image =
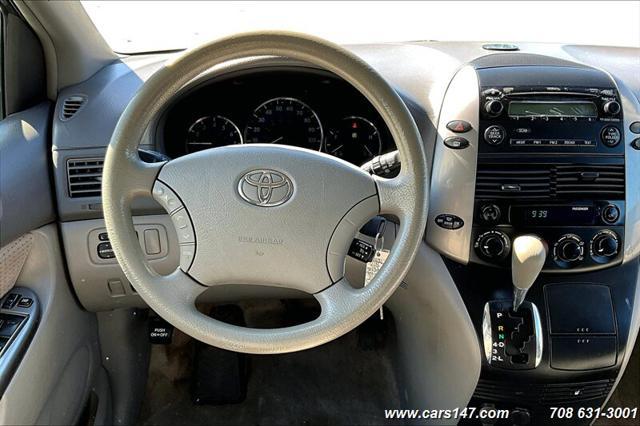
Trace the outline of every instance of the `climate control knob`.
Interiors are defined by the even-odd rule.
[[[554,259],[558,265],[565,268],[569,268],[573,266],[584,259],[584,241],[578,236],[574,234],[565,234],[554,244],[553,251]]]
[[[590,254],[593,260],[599,263],[606,263],[616,256],[619,251],[619,239],[617,234],[610,230],[602,230],[593,237],[590,244]]]
[[[494,99],[486,102],[484,107],[487,114],[491,116],[497,116],[501,114],[504,108],[503,103],[498,100]]]
[[[478,236],[474,244],[474,247],[479,256],[484,259],[490,261],[498,261],[503,259],[510,253],[511,247],[511,242],[508,236],[500,231],[493,230],[482,233]]]

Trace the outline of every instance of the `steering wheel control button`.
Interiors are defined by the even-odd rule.
[[[607,263],[619,253],[620,244],[618,235],[614,232],[610,230],[602,230],[593,237],[590,244],[590,254],[593,260],[598,263]]]
[[[495,204],[486,204],[481,207],[480,215],[483,221],[490,224],[496,223],[500,220],[501,216],[501,209]]]
[[[621,141],[622,137],[620,130],[616,127],[612,125],[610,125],[603,128],[601,132],[601,140],[603,144],[609,147],[614,147],[618,145]]]
[[[640,121],[636,121],[632,123],[631,123],[629,127],[629,129],[632,133],[636,134],[640,134]]]
[[[177,232],[178,238],[180,244],[191,243],[195,243],[195,238],[193,229],[188,213],[183,207],[172,214],[171,217],[172,220]]]
[[[111,259],[115,258],[115,254],[109,242],[103,242],[97,245],[97,254],[100,259]]]
[[[496,146],[501,144],[504,140],[506,136],[506,131],[502,126],[496,125],[491,125],[485,130],[484,135],[484,139],[488,144]]]
[[[191,243],[192,244],[180,244],[180,268],[186,273],[192,265],[195,254],[195,244]]]
[[[467,148],[470,144],[468,140],[462,137],[454,136],[445,139],[444,142],[445,146],[452,149],[462,149]]]
[[[362,240],[356,238],[353,241],[349,249],[348,254],[351,257],[366,263],[371,261],[375,254],[375,249],[374,245]]]
[[[483,233],[479,235],[474,244],[475,251],[480,257],[488,261],[497,261],[502,260],[507,257],[511,250],[511,242],[508,236],[500,231],[492,230]]]
[[[608,224],[613,224],[617,222],[620,217],[620,209],[615,205],[612,204],[608,205],[602,210],[601,217],[603,221]]]
[[[176,194],[166,185],[160,181],[156,181],[154,185],[152,194],[154,199],[170,214],[183,206]]]
[[[439,214],[435,219],[436,224],[441,227],[448,230],[455,230],[460,228],[464,225],[464,221],[459,217],[454,215],[448,214]]]
[[[465,133],[469,131],[472,127],[470,123],[466,121],[460,120],[454,120],[447,123],[446,128],[451,131],[455,133]]]
[[[553,251],[553,256],[556,263],[563,268],[571,268],[584,259],[584,241],[578,236],[574,234],[565,234],[554,244]]]
[[[107,233],[105,232],[103,232],[98,235],[98,240],[101,241],[109,241],[109,238]]]

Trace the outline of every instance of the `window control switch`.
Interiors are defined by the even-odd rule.
[[[5,300],[2,305],[2,308],[7,309],[13,309],[18,302],[21,297],[21,295],[16,293],[10,293]]]

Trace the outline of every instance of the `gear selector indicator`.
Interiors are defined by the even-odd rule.
[[[511,300],[488,302],[485,306],[483,320],[483,333],[485,354],[487,362],[494,367],[509,369],[533,369],[539,365],[542,354],[542,338],[540,318],[537,307],[531,303],[525,301],[517,312],[513,312]]]

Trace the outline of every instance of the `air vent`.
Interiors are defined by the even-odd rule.
[[[575,165],[553,164],[478,164],[476,183],[476,198],[483,199],[539,199],[543,200],[554,199],[606,199],[613,200],[624,199],[625,190],[624,165]]]
[[[103,158],[89,158],[85,159],[69,159],[67,162],[67,172],[69,196],[72,198],[89,197],[99,197],[101,194],[101,183],[103,164]]]
[[[67,121],[74,117],[77,112],[83,107],[87,100],[86,96],[80,95],[74,95],[66,98],[63,102],[60,118],[63,121]]]
[[[589,382],[554,384],[531,384],[525,387],[507,382],[495,381],[480,379],[473,396],[486,401],[507,402],[513,402],[521,404],[540,405],[551,406],[574,403],[582,401],[598,400],[606,397],[613,386],[613,380],[605,380]]]

